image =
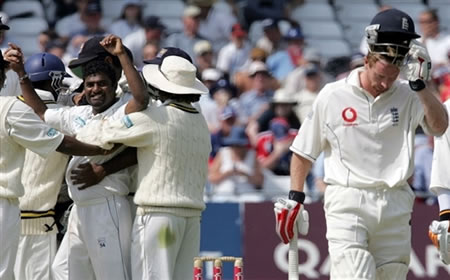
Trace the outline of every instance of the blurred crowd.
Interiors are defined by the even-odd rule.
[[[58,56],[66,65],[77,56],[84,43],[93,36],[112,34],[119,36],[131,52],[135,66],[141,70],[143,62],[162,55],[160,51],[163,47],[176,47],[188,52],[197,68],[197,77],[210,89],[210,94],[202,97],[197,105],[205,117],[211,133],[212,152],[210,156],[209,177],[206,198],[210,201],[262,201],[289,192],[289,166],[292,153],[289,148],[300,126],[309,113],[315,98],[325,84],[332,81],[345,78],[350,70],[364,66],[364,56],[367,51],[364,44],[350,56],[326,58],[316,49],[310,46],[300,23],[290,18],[290,11],[304,2],[291,0],[264,1],[224,0],[185,0],[181,18],[182,26],[178,29],[168,25],[158,15],[147,15],[142,11],[153,1],[124,0],[120,8],[120,17],[108,23],[103,16],[103,4],[98,0],[52,1],[42,3],[53,8],[47,18],[49,28],[36,35],[40,50]],[[431,57],[433,65],[433,82],[439,89],[442,102],[450,97],[450,35],[441,30],[436,10],[424,10],[416,23]],[[435,203],[435,199],[428,190],[433,149],[433,139],[418,131],[416,145],[415,173],[410,183],[416,191],[418,200],[428,203]],[[326,186],[324,182],[323,159],[318,158],[306,182],[309,201],[320,200]],[[73,78],[65,79],[67,90],[66,94],[74,105],[83,104],[81,79],[67,67]],[[0,47],[3,52],[8,46],[8,42],[15,42],[13,26],[10,30],[0,30]],[[250,40],[249,31],[257,20],[263,30],[258,40]],[[27,17],[27,15],[9,15],[2,12],[1,19],[5,25],[13,17]],[[8,79],[12,80],[14,73],[9,73]]]

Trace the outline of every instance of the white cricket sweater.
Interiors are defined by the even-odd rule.
[[[24,160],[24,155],[25,151],[24,148],[19,145],[10,138],[7,126],[6,117],[14,102],[19,102],[16,97],[0,97],[0,197],[5,198],[18,198],[24,194],[24,190],[20,181],[20,177]]]
[[[108,120],[103,121],[101,127],[97,123],[94,127],[99,132],[95,135],[90,134],[78,134],[76,138],[89,143],[95,143],[106,147],[108,143],[122,143],[128,146],[137,147],[138,163],[138,188],[133,201],[147,212],[165,212],[180,216],[200,216],[205,207],[203,199],[204,188],[207,178],[209,154],[211,150],[210,136],[206,122],[202,114],[190,105],[170,103],[159,106],[155,105],[149,106],[145,111],[129,114],[120,120],[112,121]]]
[[[21,234],[46,234],[51,233],[56,234],[57,230],[56,225],[47,231],[45,224],[51,226],[54,222],[54,209],[65,172],[69,156],[55,151],[49,154],[48,158],[44,158],[29,150],[26,150],[25,159],[22,175],[22,181],[25,191],[25,195],[19,198],[22,220]],[[57,108],[62,106],[57,105],[51,92],[36,89],[37,93],[47,106],[49,108]]]

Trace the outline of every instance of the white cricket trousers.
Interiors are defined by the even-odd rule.
[[[112,196],[93,200],[86,202],[74,204],[69,217],[68,228],[61,243],[52,266],[54,280],[127,280],[131,279],[130,249],[131,241],[131,229],[132,227],[130,209],[127,197],[114,195]]]
[[[333,272],[333,264],[343,255],[346,250],[355,249],[360,249],[369,253],[373,258],[376,268],[386,264],[400,264],[409,265],[411,248],[411,228],[410,223],[415,195],[408,185],[392,188],[354,188],[331,185],[326,188],[324,200],[324,206],[326,218],[327,230],[326,236],[328,241],[331,264],[331,276]]]
[[[57,248],[56,231],[55,233],[36,235],[21,235],[20,237],[19,246],[14,269],[15,278],[18,280],[52,280],[51,265],[55,257]]]
[[[19,204],[17,199],[0,198],[0,280],[14,280],[14,265],[18,248],[21,224]]]
[[[199,254],[200,242],[200,217],[181,217],[166,213],[148,213],[140,216],[138,210],[133,227],[131,252],[132,274],[132,280],[182,280],[191,279],[193,268],[193,258]]]

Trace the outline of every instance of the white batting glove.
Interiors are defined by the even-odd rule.
[[[450,264],[450,241],[449,234],[450,236],[449,227],[449,221],[448,220],[444,221],[433,221],[429,227],[429,236],[433,244],[438,248],[440,257],[443,263]]]
[[[277,202],[274,205],[274,209],[276,220],[276,231],[281,240],[286,244],[293,238],[294,234],[294,230],[298,230],[299,233],[305,235],[308,233],[309,225],[309,214],[304,208],[302,204],[294,200],[289,199],[285,199],[279,198]]]
[[[423,44],[416,40],[411,41],[411,47],[408,54],[406,58],[406,64],[403,69],[405,77],[408,80],[414,82],[418,80],[426,81],[430,80],[431,76],[431,60],[427,50]]]

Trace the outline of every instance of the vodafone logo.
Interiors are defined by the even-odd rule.
[[[350,123],[354,122],[357,118],[357,114],[356,110],[350,107],[346,107],[342,112],[342,117],[345,122]]]

